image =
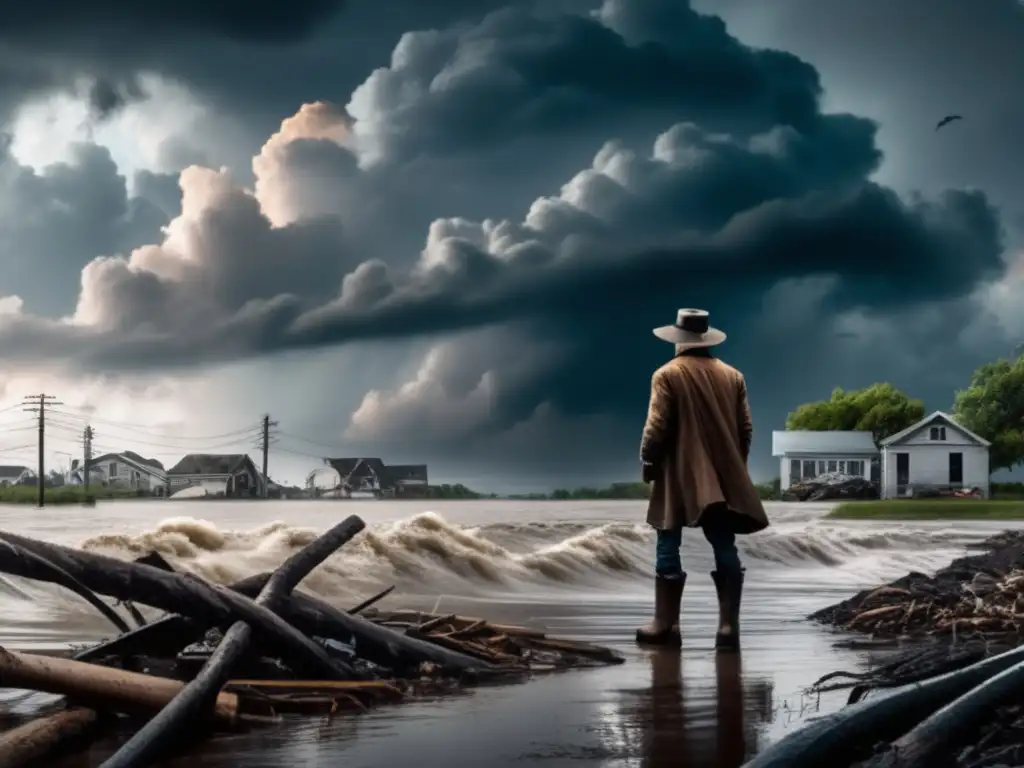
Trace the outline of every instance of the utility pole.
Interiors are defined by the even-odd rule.
[[[62,405],[54,396],[42,393],[37,395],[28,396],[24,398],[25,411],[38,413],[38,466],[37,471],[38,505],[41,509],[45,504],[45,412],[46,406]]]
[[[279,424],[275,421],[272,421],[269,414],[265,414],[261,423],[261,437],[259,442],[259,446],[262,451],[262,474],[263,478],[261,495],[265,500],[268,496],[268,488],[269,484],[268,469],[269,447],[272,441],[271,436],[271,429]]]
[[[86,426],[83,433],[83,484],[85,493],[88,494],[90,483],[90,472],[92,456],[92,443],[94,435],[93,430],[91,426]]]

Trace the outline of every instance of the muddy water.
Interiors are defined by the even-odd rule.
[[[823,519],[825,505],[771,505],[772,529],[740,541],[748,573],[743,612],[744,650],[740,657],[718,658],[712,648],[716,610],[710,578],[711,556],[699,534],[688,538],[682,555],[690,575],[684,599],[683,654],[645,653],[631,644],[632,629],[647,618],[651,601],[652,535],[636,502],[432,502],[428,508],[413,502],[112,502],[92,508],[0,509],[0,528],[127,558],[155,549],[181,567],[223,583],[271,568],[326,527],[353,512],[367,520],[368,529],[310,577],[302,587],[344,608],[392,582],[399,588],[381,607],[434,608],[545,627],[549,632],[615,646],[627,656],[627,664],[607,669],[575,672],[332,720],[296,720],[254,733],[216,738],[163,766],[387,766],[391,765],[444,766],[736,766],[808,717],[841,706],[842,695],[810,699],[800,692],[822,673],[863,663],[857,655],[833,649],[834,637],[801,619],[809,612],[881,580],[946,564],[969,544],[1007,525],[840,523]],[[22,649],[55,649],[106,638],[109,629],[90,607],[56,589],[4,577],[0,584],[0,645]],[[0,690],[0,713],[22,717],[49,703],[47,697]],[[54,767],[96,766],[117,744],[98,743],[89,755],[54,763]]]

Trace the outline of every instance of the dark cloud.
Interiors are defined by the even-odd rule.
[[[1024,134],[1024,92],[1018,87],[1019,73],[1024,71],[1024,6],[1016,0],[968,3],[957,0],[934,0],[924,3],[908,2],[868,3],[857,0],[781,0],[769,4],[754,0],[706,0],[698,3],[720,13],[743,28],[744,38],[755,44],[782,47],[816,64],[833,99],[882,122],[880,141],[887,154],[887,176],[903,190],[958,186],[982,186],[999,204],[1017,206],[1021,195],[1020,136]],[[935,121],[951,112],[966,116],[954,131],[933,132]]]
[[[229,189],[226,176],[192,172],[179,232],[160,248],[143,249],[129,262],[107,260],[89,266],[79,307],[105,333],[150,328],[137,346],[112,339],[98,359],[127,366],[137,351],[145,351],[137,365],[174,360],[173,350],[187,350],[190,361],[371,338],[433,333],[514,320],[559,325],[567,335],[628,332],[621,324],[603,329],[609,302],[631,315],[632,332],[656,320],[652,310],[690,298],[706,305],[722,297],[755,296],[779,281],[815,274],[843,278],[831,296],[839,308],[961,296],[1002,271],[1000,223],[981,193],[950,192],[936,202],[905,202],[866,179],[879,163],[871,121],[820,112],[818,79],[812,67],[788,55],[745,48],[716,21],[664,0],[623,5],[610,0],[602,10],[603,23],[575,15],[546,20],[542,26],[520,11],[491,14],[474,29],[460,28],[453,44],[430,49],[406,35],[394,59],[410,70],[429,61],[428,76],[467,70],[478,83],[513,81],[518,87],[504,94],[516,104],[549,104],[563,91],[597,94],[608,107],[617,99],[620,111],[652,103],[683,112],[711,113],[712,130],[681,123],[658,136],[650,152],[610,143],[554,197],[537,199],[523,223],[441,220],[432,225],[424,253],[410,271],[368,261],[341,280],[348,260],[340,231],[298,221],[310,206],[294,194],[308,175],[308,147],[333,146],[338,158],[332,172],[346,178],[357,173],[355,158],[345,159],[348,117],[322,109],[304,109],[270,140],[256,162],[256,193],[271,221],[288,227],[271,228],[254,199]],[[393,107],[370,116],[353,113],[355,139],[379,138],[383,116],[401,114],[410,120],[386,135],[431,143],[444,123],[471,144],[470,127],[478,128],[478,142],[493,140],[494,121],[464,97],[481,88],[473,85],[437,103],[434,89],[392,88],[395,99],[370,100]],[[592,72],[581,40],[603,43],[613,65]],[[673,87],[626,88],[621,69],[651,81],[661,69]],[[312,309],[319,298],[340,282],[339,298]],[[515,72],[531,73],[539,98],[529,98],[525,80]],[[476,117],[459,123],[453,114],[459,102]],[[465,61],[460,50],[498,52]],[[539,129],[551,116],[535,111]],[[542,83],[547,66],[556,88]],[[378,71],[365,88],[381,81]]]
[[[356,119],[355,130],[371,153],[404,160],[423,155],[460,153],[533,138],[539,133],[578,132],[594,126],[606,136],[655,119],[661,127],[686,118],[709,128],[752,133],[780,124],[810,131],[819,117],[820,84],[814,67],[783,51],[749,49],[728,34],[720,19],[695,14],[685,2],[668,4],[654,0],[606,2],[599,17],[535,13],[525,8],[508,8],[491,13],[477,25],[405,34],[393,55],[390,67],[378,69],[354,92],[347,111]]]
[[[228,39],[248,41],[290,41],[301,38],[342,8],[345,0],[296,0],[284,4],[270,0],[240,3],[235,0],[158,0],[142,3],[131,0],[46,0],[33,3],[5,3],[0,9],[0,27],[5,35],[44,39],[90,36],[99,33],[133,34],[152,39],[165,39],[185,32],[210,34]]]
[[[342,111],[312,103],[284,122],[254,160],[252,192],[234,186],[227,174],[192,167],[181,175],[181,212],[161,242],[86,266],[75,317],[59,323],[5,308],[0,325],[0,356],[28,365],[60,359],[68,367],[106,371],[188,366],[359,341],[415,339],[436,343],[410,381],[368,393],[349,426],[346,445],[430,450],[433,455],[535,468],[605,469],[632,460],[651,371],[670,351],[649,334],[680,306],[704,306],[731,335],[723,354],[747,372],[763,437],[797,401],[887,377],[946,408],[952,385],[986,355],[1002,352],[1015,333],[997,303],[1007,271],[999,213],[980,190],[902,197],[876,180],[882,164],[875,120],[824,111],[817,70],[789,53],[745,47],[717,20],[674,0],[608,0],[598,15],[505,9],[474,23],[406,34],[387,65],[371,74]],[[137,192],[163,212],[179,203],[163,178],[138,177]],[[507,212],[508,201],[523,199],[518,212]]]
[[[150,199],[146,187],[132,196],[107,149],[91,144],[78,144],[72,147],[72,160],[52,165],[38,172],[17,162],[6,143],[0,151],[0,247],[5,267],[0,293],[20,295],[33,311],[54,315],[73,304],[82,267],[97,255],[114,255],[154,240],[177,210],[170,198],[164,198],[164,209]],[[147,173],[150,185],[166,184],[174,179]]]
[[[88,101],[91,115],[96,119],[105,120],[128,104],[140,101],[146,98],[147,94],[141,84],[133,76],[119,82],[102,77],[94,81],[88,91]]]

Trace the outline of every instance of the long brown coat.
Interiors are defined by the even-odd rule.
[[[710,507],[714,515],[723,515],[736,533],[751,533],[766,528],[769,523],[757,490],[748,474],[747,465],[752,435],[752,423],[744,377],[736,369],[713,357],[683,353],[662,366],[653,375],[649,408],[641,444],[641,461],[652,465],[654,481],[646,522],[659,530],[697,526],[708,521],[703,517]]]

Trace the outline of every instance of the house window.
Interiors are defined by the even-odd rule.
[[[804,460],[802,468],[802,479],[810,479],[816,477],[816,462],[812,460]]]
[[[935,441],[946,441],[946,429],[943,425],[942,427],[930,427],[930,440]]]
[[[817,461],[817,474],[820,475],[826,473],[826,462],[821,460]]]
[[[835,460],[829,460],[827,463],[827,471],[831,473],[837,472],[838,468],[838,462]]]
[[[852,460],[847,462],[847,470],[848,474],[861,477],[864,477],[864,464],[863,460]]]
[[[847,470],[847,462],[842,460],[837,462],[838,472],[845,474]]]
[[[790,476],[789,480],[791,486],[799,482],[801,478],[801,461],[793,458],[790,462]]]
[[[110,462],[108,469],[108,475],[111,477],[115,477],[117,474],[117,462]]]

